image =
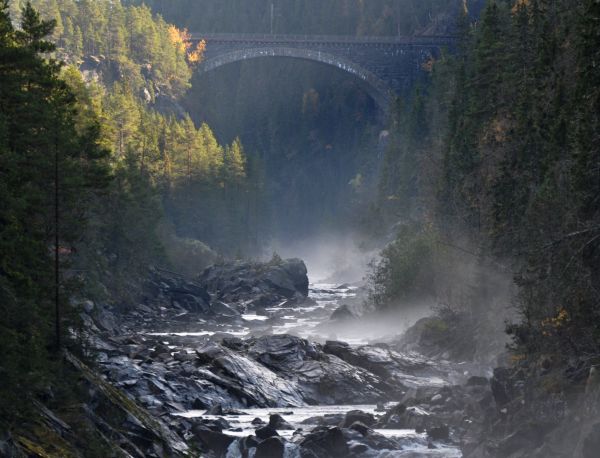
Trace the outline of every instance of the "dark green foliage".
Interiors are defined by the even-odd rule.
[[[46,39],[55,24],[43,21],[29,3],[24,6],[20,31],[15,31],[9,20],[7,1],[0,4],[0,151],[0,269],[0,369],[2,379],[0,398],[0,418],[10,418],[18,390],[24,385],[37,390],[54,375],[52,357],[56,347],[58,329],[62,341],[69,345],[67,326],[73,326],[70,300],[72,281],[68,278],[67,271],[84,228],[86,204],[93,199],[96,191],[107,186],[107,152],[99,146],[97,125],[91,123],[77,128],[76,98],[60,77],[60,65],[52,60],[47,60],[41,55],[54,49]],[[57,305],[61,310],[60,316],[54,315]]]
[[[154,17],[148,6],[124,7],[120,1],[98,0],[32,0],[32,5],[40,11],[43,17],[58,24],[52,37],[58,46],[59,55],[73,64],[85,59],[88,65],[96,63],[105,83],[111,84],[115,81],[125,80],[137,94],[145,89],[152,99],[160,95],[170,97],[183,95],[189,86],[191,69],[187,61],[186,49],[175,41],[176,36],[172,32],[172,27],[159,17]],[[12,0],[11,4],[16,10],[24,2],[20,0]]]
[[[246,172],[246,159],[240,142],[234,142],[231,147],[220,146],[208,125],[197,128],[189,117],[182,118],[168,113],[177,108],[175,101],[189,86],[194,63],[189,61],[185,33],[156,16],[145,6],[136,7],[108,1],[35,0],[43,15],[62,25],[53,35],[57,45],[56,55],[74,64],[63,71],[63,76],[84,106],[78,124],[90,119],[101,119],[101,144],[113,152],[112,163],[117,177],[107,199],[97,202],[94,221],[93,251],[90,242],[80,248],[80,268],[84,269],[84,259],[96,266],[94,279],[103,277],[116,288],[123,289],[114,282],[126,283],[150,263],[163,263],[160,246],[159,227],[165,226],[164,209],[168,210],[167,217],[174,221],[177,235],[200,239],[230,254],[237,251],[239,246],[248,251],[258,244],[241,229],[248,220],[249,202],[258,200],[261,190],[252,173]],[[102,252],[110,262],[91,261],[96,252]],[[136,218],[125,217],[128,213],[137,214]],[[116,273],[131,273],[129,278]]]
[[[449,9],[453,10],[461,1],[435,0],[378,0],[358,1],[336,0],[280,0],[272,2],[261,0],[229,0],[216,2],[212,0],[153,0],[147,1],[131,0],[127,3],[145,3],[169,20],[195,31],[210,32],[269,33],[271,29],[271,3],[274,5],[273,26],[273,33],[312,34],[372,35],[410,35],[431,25],[432,16],[443,15]]]
[[[370,295],[375,306],[379,309],[389,309],[409,304],[412,302],[430,298],[435,293],[432,289],[432,285],[435,275],[435,258],[438,247],[436,243],[436,236],[431,231],[416,225],[405,225],[399,230],[395,240],[391,243],[381,252],[379,261],[373,267],[369,280],[372,287]]]
[[[460,40],[455,55],[436,62],[425,106],[430,132],[442,132],[443,141],[424,135],[413,151],[427,151],[432,167],[421,161],[417,174],[423,183],[417,196],[425,209],[423,216],[449,243],[468,248],[473,254],[489,256],[512,268],[519,291],[517,304],[522,320],[508,329],[514,337],[516,351],[531,356],[546,352],[593,361],[600,352],[600,333],[598,323],[600,312],[600,183],[598,179],[600,166],[600,7],[597,1],[559,0],[497,1],[490,0],[479,22],[469,25],[463,20],[459,26]],[[402,146],[410,145],[410,135],[403,133],[397,137]],[[406,217],[404,201],[394,208]],[[397,156],[393,163],[398,168],[406,154]]]

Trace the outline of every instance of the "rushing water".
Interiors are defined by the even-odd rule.
[[[249,312],[241,315],[241,322],[223,323],[210,325],[199,319],[195,324],[200,329],[194,329],[194,324],[189,324],[185,330],[179,331],[148,333],[152,336],[201,337],[205,336],[210,337],[221,334],[227,334],[238,337],[249,337],[253,335],[274,334],[291,334],[308,339],[319,340],[334,338],[353,344],[367,343],[366,338],[353,335],[333,335],[323,324],[328,322],[331,315],[345,299],[355,299],[357,287],[351,286],[338,286],[331,284],[313,284],[310,289],[310,296],[315,302],[314,304],[291,307],[275,306],[256,312]]]
[[[310,297],[315,300],[312,305],[297,307],[272,307],[260,312],[243,314],[237,323],[216,325],[211,329],[206,329],[205,323],[199,322],[182,332],[157,332],[152,335],[165,337],[165,344],[168,344],[168,336],[189,339],[191,344],[197,337],[210,338],[224,334],[245,337],[268,334],[292,334],[309,339],[322,341],[333,338],[355,345],[367,343],[367,338],[362,330],[355,327],[340,327],[331,329],[330,315],[344,302],[355,299],[357,288],[349,285],[338,286],[331,284],[311,284]],[[231,430],[223,431],[229,435],[243,437],[254,433],[256,426],[251,423],[257,418],[268,423],[270,413],[280,413],[295,429],[278,431],[281,435],[293,441],[294,431],[298,429],[308,431],[318,425],[314,417],[321,417],[327,415],[343,415],[351,410],[359,410],[376,414],[376,405],[322,405],[296,408],[259,408],[239,409],[232,415],[223,415],[231,425]],[[430,449],[426,434],[420,434],[412,430],[383,430],[375,430],[384,436],[393,438],[399,443],[402,450],[391,451],[375,456],[388,457],[412,456],[457,458],[462,455],[457,448],[435,443],[436,449]],[[192,418],[216,419],[216,416],[205,415],[203,411],[192,410],[179,415],[183,417]],[[292,442],[285,455],[291,458],[298,454]],[[431,379],[423,379],[427,384],[436,385],[443,381]],[[236,458],[235,452],[227,456]],[[200,329],[193,329],[195,325]],[[420,379],[417,385],[422,384]]]
[[[359,410],[373,414],[377,413],[375,405],[335,405],[331,406],[313,406],[297,408],[261,408],[241,409],[234,415],[230,415],[225,417],[232,427],[231,431],[225,431],[229,435],[243,437],[254,433],[256,427],[251,422],[257,418],[267,422],[270,414],[278,413],[296,429],[292,430],[278,430],[279,434],[287,439],[293,439],[294,433],[299,429],[306,431],[318,426],[314,418],[329,415],[342,415],[351,410]],[[402,452],[420,453],[424,456],[432,456],[452,458],[458,458],[462,455],[456,448],[447,446],[443,444],[436,444],[437,449],[428,449],[429,442],[425,433],[421,434],[409,429],[375,429],[376,432],[385,436],[396,439],[402,447]],[[204,415],[204,411],[190,411],[180,415],[184,417],[189,418],[219,419],[219,416]],[[390,457],[403,455],[396,453],[384,455]]]

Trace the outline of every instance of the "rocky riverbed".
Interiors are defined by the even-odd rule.
[[[204,456],[253,457],[404,456],[461,456],[459,443],[494,400],[484,369],[474,365],[427,358],[417,352],[406,352],[392,340],[370,339],[360,333],[361,289],[356,285],[309,285],[306,268],[301,260],[288,260],[265,264],[237,263],[211,267],[192,282],[172,272],[154,270],[146,283],[142,301],[125,313],[88,303],[84,317],[98,361],[98,369],[104,378],[142,406],[184,442]],[[154,455],[137,443],[144,456]]]

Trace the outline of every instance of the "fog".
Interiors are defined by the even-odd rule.
[[[428,289],[420,295],[387,305],[386,310],[376,310],[369,294],[368,276],[371,263],[376,262],[383,245],[370,246],[356,233],[349,230],[337,232],[333,231],[322,232],[319,236],[302,239],[273,242],[269,248],[269,255],[274,252],[284,258],[295,257],[305,260],[313,290],[311,295],[321,304],[328,299],[323,291],[335,291],[335,287],[353,285],[357,297],[338,296],[337,303],[346,307],[355,317],[349,316],[345,319],[324,319],[311,333],[311,337],[321,341],[336,340],[356,343],[379,342],[396,342],[405,331],[424,317],[462,315],[461,319],[450,326],[456,326],[457,334],[466,333],[465,339],[471,339],[476,348],[474,358],[487,365],[505,351],[509,338],[505,332],[505,323],[516,320],[515,310],[510,306],[514,301],[515,290],[512,274],[497,263],[469,254],[463,249],[439,245],[433,270],[425,273],[425,283]],[[300,325],[291,332],[302,336],[307,330]]]
[[[397,310],[377,313],[367,310],[363,310],[363,315],[354,319],[339,321],[331,321],[322,323],[318,329],[318,335],[324,340],[337,340],[352,343],[372,343],[385,342],[390,343],[398,340],[399,336],[419,320],[432,314],[434,308],[432,302],[422,301],[424,302],[411,304]],[[361,304],[355,308],[360,309]]]
[[[358,235],[349,231],[340,230],[339,232],[333,231],[324,232],[316,236],[292,240],[274,240],[267,251],[275,252],[284,258],[300,258],[306,263],[309,277],[311,283],[356,284],[363,284],[367,272],[369,263],[378,256],[379,248],[372,247],[366,248],[364,243]]]

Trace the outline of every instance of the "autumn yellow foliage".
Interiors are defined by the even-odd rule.
[[[543,335],[547,336],[551,335],[553,330],[557,330],[562,327],[570,320],[568,312],[562,307],[558,312],[556,316],[544,319],[541,324],[544,329],[542,332]]]
[[[199,64],[203,59],[206,46],[206,40],[201,40],[194,48],[193,45],[191,35],[187,29],[180,29],[175,26],[171,25],[168,30],[170,40],[180,53],[184,53],[187,59],[190,64]]]
[[[186,29],[180,30],[176,26],[172,25],[168,29],[169,37],[174,46],[181,52],[185,52],[189,49],[190,43],[190,36]]]
[[[204,40],[199,41],[196,46],[192,51],[188,51],[187,57],[189,62],[193,64],[200,63],[204,57],[204,53],[206,49],[206,41]]]
[[[520,8],[525,8],[529,7],[530,1],[528,0],[517,0],[513,6],[512,10],[511,10],[514,15]]]

